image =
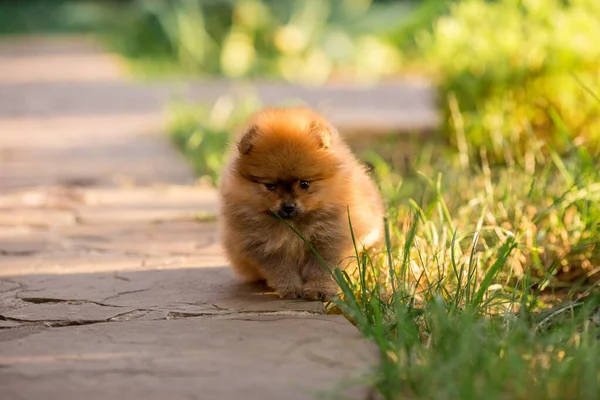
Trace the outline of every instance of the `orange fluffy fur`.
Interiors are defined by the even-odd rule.
[[[361,246],[370,247],[380,243],[383,227],[383,206],[379,192],[361,164],[334,128],[322,117],[313,111],[305,108],[266,108],[252,117],[232,148],[231,156],[223,175],[221,189],[221,206],[222,238],[226,252],[236,272],[248,282],[264,280],[284,299],[329,299],[338,292],[338,288],[330,273],[318,260],[309,248],[274,212],[282,216],[306,238],[331,268],[347,266],[354,251],[347,215],[349,209],[355,235]],[[293,210],[289,216],[286,210]]]

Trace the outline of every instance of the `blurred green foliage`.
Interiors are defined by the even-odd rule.
[[[105,30],[109,21],[113,21],[124,1],[114,0],[106,0],[102,1],[92,0],[0,0],[0,34],[36,34],[41,33],[52,34],[78,32],[96,32]]]
[[[209,1],[187,0],[158,1],[140,0],[131,3],[121,17],[120,29],[113,30],[110,43],[117,49],[136,61],[166,67],[176,67],[180,72],[205,75],[223,75],[231,78],[264,76],[279,77],[303,83],[321,83],[335,76],[348,77],[354,79],[375,79],[398,72],[401,60],[399,51],[383,34],[409,14],[412,2],[373,2],[369,0],[307,0],[303,1],[281,0],[267,0]],[[157,68],[145,66],[152,72]]]
[[[427,0],[420,2],[374,2],[363,0],[301,1],[259,0],[218,1],[178,0],[158,2],[139,0],[129,4],[138,11],[123,13],[130,19],[112,41],[122,52],[139,61],[146,71],[161,72],[170,67],[192,74],[223,75],[229,77],[276,77],[295,82],[317,84],[336,79],[359,80],[377,80],[415,70],[432,78],[440,88],[440,104],[446,117],[443,132],[449,141],[463,151],[468,147],[471,158],[485,156],[492,162],[522,162],[528,148],[548,146],[563,155],[571,140],[588,148],[593,155],[597,155],[600,142],[600,109],[594,96],[600,86],[600,46],[594,45],[600,37],[600,2],[593,0],[461,0]]]
[[[600,3],[596,0],[500,0],[493,2],[478,0],[464,0],[449,6],[449,14],[434,21],[431,30],[421,30],[414,35],[414,53],[439,84],[448,124],[446,129],[454,143],[464,148],[468,145],[476,153],[482,148],[496,161],[510,162],[521,160],[527,151],[544,143],[563,153],[572,139],[578,145],[584,145],[596,156],[600,142],[600,106],[595,95],[600,87]]]
[[[236,130],[242,125],[249,114],[259,108],[261,104],[259,100],[250,96],[238,99],[228,96],[224,96],[219,99],[211,109],[205,107],[186,104],[174,104],[169,123],[169,131],[174,144],[180,149],[199,177],[208,184],[214,186],[218,185],[221,172],[227,156],[226,149],[234,138]]]
[[[600,109],[595,98],[600,87],[600,0],[430,0],[416,1],[329,0],[148,0],[106,1],[33,0],[26,2],[0,1],[0,32],[81,30],[100,32],[112,48],[126,56],[137,75],[181,74],[243,78],[269,77],[316,85],[333,79],[373,81],[413,72],[429,75],[440,88],[440,105],[446,117],[442,132],[446,138],[463,152],[467,149],[470,157],[485,157],[492,162],[522,162],[527,149],[548,146],[563,155],[571,141],[588,149],[593,156],[598,156],[600,141]]]

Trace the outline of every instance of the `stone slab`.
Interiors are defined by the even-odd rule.
[[[281,399],[312,399],[320,393],[336,394],[348,399],[365,399],[367,395],[364,383],[371,371],[366,368],[374,362],[372,348],[341,316],[248,316],[224,318],[189,318],[166,321],[130,321],[126,323],[106,323],[30,332],[0,331],[0,385],[4,398],[80,400],[113,399],[189,399],[218,400],[243,398],[248,400]]]
[[[165,221],[133,223],[119,222],[114,224],[92,225],[78,225],[57,229],[53,233],[61,236],[70,248],[87,249],[91,251],[153,256],[185,255],[206,254],[206,248],[219,242],[216,223],[207,223],[194,220],[169,220]]]
[[[183,267],[187,266],[185,261],[187,257],[180,256],[164,257],[150,257],[142,255],[128,254],[126,255],[119,253],[72,249],[67,251],[57,251],[49,253],[43,253],[26,256],[9,255],[0,257],[0,279],[8,277],[16,277],[30,275],[55,275],[97,273],[101,272],[114,274],[120,271],[133,271],[154,268],[166,268],[176,265]],[[206,264],[213,263],[217,260],[223,261],[222,255],[207,256]]]
[[[4,279],[0,278],[0,315],[2,315],[2,312],[11,310],[19,308],[25,306],[24,302],[16,297],[17,293],[24,288],[19,283]],[[3,317],[0,317],[0,322],[5,322],[2,327],[4,328],[18,326],[18,324],[11,326],[12,321],[3,321]]]
[[[32,305],[20,308],[14,310],[4,311],[0,308],[0,315],[5,318],[25,322],[47,322],[58,321],[68,323],[83,323],[107,321],[118,316],[129,313],[134,310],[130,308],[103,306],[92,303],[60,302],[58,303],[45,303]]]
[[[44,251],[51,246],[51,236],[43,232],[36,232],[29,229],[16,226],[14,227],[4,228],[0,227],[0,255],[22,255],[24,256]]]
[[[208,188],[201,188],[190,186],[171,186],[144,187],[93,189],[86,191],[86,203],[76,207],[78,219],[85,224],[103,224],[128,223],[142,221],[160,222],[170,220],[192,219],[199,215],[215,215],[218,211],[218,196],[216,190]]]
[[[190,166],[181,161],[179,154],[169,144],[168,138],[164,133],[164,117],[160,111],[129,113],[114,115],[92,115],[75,117],[62,115],[34,116],[36,107],[42,110],[47,107],[46,103],[60,103],[60,92],[51,98],[33,96],[22,99],[22,104],[16,106],[0,84],[0,161],[4,165],[0,170],[0,187],[13,189],[52,185],[76,187],[89,186],[114,186],[122,183],[144,185],[159,183],[176,184],[190,184],[195,181]],[[12,104],[25,114],[3,118],[3,111]],[[109,103],[115,100],[106,99]],[[82,93],[78,88],[77,93]]]
[[[17,327],[21,325],[19,322],[7,320],[0,320],[0,329],[6,329],[13,328]]]
[[[76,217],[72,212],[61,210],[25,208],[19,207],[0,207],[0,227],[30,226],[39,227],[46,227],[64,225],[72,225],[76,223]]]
[[[77,188],[46,186],[33,189],[13,190],[5,195],[0,194],[0,227],[29,226],[43,227],[58,226],[71,226],[76,224],[97,225],[121,225],[139,222],[156,223],[174,220],[178,221],[195,220],[200,222],[214,220],[218,210],[218,198],[217,191],[211,188],[191,186],[165,185],[153,186],[126,186],[106,188]]]
[[[31,302],[82,302],[93,302],[109,306],[126,307],[134,309],[155,310],[192,315],[203,315],[260,312],[298,311],[316,313],[324,313],[322,302],[314,302],[282,300],[269,288],[261,284],[252,285],[244,284],[239,281],[228,266],[220,266],[194,267],[193,260],[188,260],[187,268],[176,268],[179,264],[174,264],[163,270],[116,271],[112,273],[51,274],[47,275],[40,274],[10,277],[11,281],[19,284],[23,289],[18,292],[17,298]]]
[[[0,294],[12,292],[22,288],[22,286],[18,283],[11,280],[7,280],[0,278]]]
[[[255,81],[240,88],[238,83],[218,80],[189,82],[157,82],[141,84],[130,82],[86,82],[73,84],[69,82],[49,82],[42,84],[0,84],[0,89],[12,98],[13,102],[0,103],[0,116],[13,118],[21,116],[23,105],[33,98],[37,99],[30,111],[33,115],[49,117],[65,114],[80,118],[94,114],[121,115],[126,111],[137,114],[157,115],[164,111],[164,105],[174,99],[191,101],[211,107],[223,96],[242,98],[251,97],[259,99],[261,105],[303,104],[315,108],[324,114],[342,131],[359,129],[368,132],[398,132],[431,130],[437,127],[440,117],[435,106],[436,99],[433,88],[425,82],[398,79],[394,81],[374,85],[333,84],[316,87],[309,87],[283,82]],[[82,99],[77,90],[82,90],[90,94]],[[62,101],[53,102],[57,97]]]
[[[216,224],[192,220],[170,221],[133,223],[129,224],[123,223],[96,225],[91,226],[79,224],[66,227],[57,226],[49,229],[25,227],[15,228],[0,226],[0,255],[18,257],[31,256],[33,261],[37,257],[66,255],[71,254],[74,258],[87,253],[93,258],[95,254],[101,253],[117,255],[136,256],[147,258],[151,256],[163,257],[178,256],[208,255],[219,251],[213,247],[218,246],[219,238]],[[8,267],[4,262],[0,261],[1,266]]]

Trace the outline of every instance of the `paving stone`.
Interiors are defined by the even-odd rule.
[[[203,268],[194,268],[193,258],[183,263],[175,264],[164,270],[118,271],[111,273],[84,273],[78,274],[14,276],[10,278],[24,287],[18,294],[18,298],[30,301],[89,301],[107,305],[152,310],[164,310],[168,312],[196,315],[252,312],[304,311],[323,314],[323,304],[318,302],[280,300],[272,290],[263,285],[248,285],[240,283],[227,265],[211,266]],[[175,268],[183,264],[187,268]]]
[[[360,130],[370,133],[417,132],[436,129],[441,118],[435,106],[436,102],[434,90],[428,83],[399,79],[395,81],[372,85],[334,84],[317,87],[311,87],[281,82],[255,81],[245,90],[240,90],[237,84],[228,81],[160,82],[141,84],[129,82],[50,82],[40,85],[26,83],[6,85],[0,83],[0,87],[12,101],[0,104],[0,114],[13,118],[20,116],[25,103],[29,104],[31,113],[36,116],[50,117],[64,114],[81,119],[94,114],[121,115],[126,111],[132,114],[146,115],[149,120],[162,112],[164,105],[174,98],[187,100],[211,107],[221,98],[228,96],[232,98],[258,97],[262,105],[302,104],[315,108],[328,117],[342,132]],[[84,91],[89,95],[81,99],[79,91]],[[31,99],[37,100],[31,105]]]
[[[44,227],[66,225],[72,225],[76,223],[76,218],[74,214],[68,211],[56,210],[51,210],[24,208],[0,208],[0,226],[7,226],[11,227],[18,226],[31,226]]]
[[[35,95],[23,98],[20,105],[13,102],[0,83],[0,130],[2,137],[0,144],[0,160],[4,164],[0,171],[0,187],[13,189],[60,185],[73,187],[90,186],[113,186],[127,183],[146,185],[159,183],[176,184],[192,184],[194,179],[190,166],[182,162],[175,149],[170,146],[168,138],[163,132],[163,114],[159,111],[145,112],[129,114],[125,111],[117,115],[101,116],[55,116],[35,117],[28,115],[2,116],[8,106],[20,109],[32,108],[32,98],[39,102],[43,100]],[[51,104],[60,103],[60,89],[55,96],[44,101]],[[43,109],[48,106],[43,103],[38,106]],[[27,142],[21,139],[27,137]]]
[[[85,250],[73,250],[73,249],[33,255],[25,257],[13,255],[0,257],[0,277],[16,277],[28,275],[39,275],[50,274],[57,275],[100,272],[113,272],[123,270],[140,270],[149,265],[159,268],[171,264],[180,262],[184,257],[179,256],[167,257],[153,257],[149,261],[147,256],[139,255],[126,255],[118,253],[108,253]]]
[[[14,190],[0,196],[0,205],[4,208],[19,208],[37,210],[35,209],[56,210],[72,210],[75,205],[84,203],[86,202],[85,193],[75,188],[63,187],[40,187],[38,188],[18,191]]]
[[[24,302],[16,297],[17,292],[23,288],[19,283],[8,280],[2,279],[0,276],[0,316],[3,312],[13,310],[25,306]],[[8,323],[3,327],[11,327]],[[3,320],[0,318],[0,322]]]
[[[13,38],[12,40],[0,40],[0,83],[15,83],[50,82],[58,80],[75,82],[116,80],[122,76],[123,71],[116,57],[101,52],[97,41],[90,37],[79,36],[57,36],[50,40],[43,36],[33,36]]]
[[[106,321],[122,314],[126,314],[135,310],[131,308],[104,306],[92,303],[78,303],[61,302],[57,303],[45,303],[32,305],[14,310],[6,311],[0,313],[2,317],[14,320],[33,322],[48,321],[73,322],[80,323]]]
[[[169,186],[171,187],[144,187],[115,189],[111,188],[90,190],[86,192],[87,204],[76,208],[78,219],[84,224],[118,224],[145,221],[160,222],[175,219],[192,219],[198,215],[214,215],[218,212],[217,194],[215,190],[203,188]]]
[[[0,228],[0,255],[28,255],[41,252],[51,246],[51,240],[48,234],[33,232],[28,229],[17,228]]]
[[[136,222],[156,223],[174,220],[198,220],[211,219],[218,211],[216,189],[189,186],[164,185],[147,187],[89,188],[46,187],[15,192],[0,197],[0,226],[67,226],[77,224],[106,224],[115,225]]]
[[[245,316],[226,318],[190,318],[166,321],[130,321],[126,323],[106,323],[47,330],[20,337],[6,330],[0,331],[0,385],[5,398],[86,399],[90,400],[111,398],[128,399],[246,399],[312,399],[320,392],[336,393],[347,398],[365,399],[366,393],[364,386],[365,368],[374,361],[374,353],[352,326],[341,317],[303,316]]]
[[[21,288],[22,287],[19,283],[9,280],[7,280],[0,278],[0,294],[3,293],[11,292]]]
[[[135,309],[133,311],[115,316],[111,318],[111,321],[133,321],[164,320],[173,319],[174,315],[170,311],[164,310]]]
[[[0,320],[0,329],[14,328],[20,326],[22,325],[19,322],[7,320]]]
[[[167,255],[190,255],[202,253],[206,247],[218,242],[217,228],[215,223],[207,223],[191,220],[175,220],[144,223],[123,223],[96,225],[78,225],[55,230],[54,233],[58,234],[73,247],[95,251],[118,252],[129,254],[152,255],[162,256]]]

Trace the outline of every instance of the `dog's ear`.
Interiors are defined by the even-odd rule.
[[[330,147],[332,142],[332,137],[334,129],[329,124],[318,121],[313,121],[309,126],[309,132],[317,138],[319,142],[320,147],[326,149]]]
[[[363,161],[363,164],[367,173],[374,173],[376,169],[375,170],[375,166],[371,163],[367,161]]]
[[[255,139],[258,133],[258,127],[255,125],[251,125],[243,134],[241,138],[238,143],[238,150],[241,155],[247,155],[252,151]]]

